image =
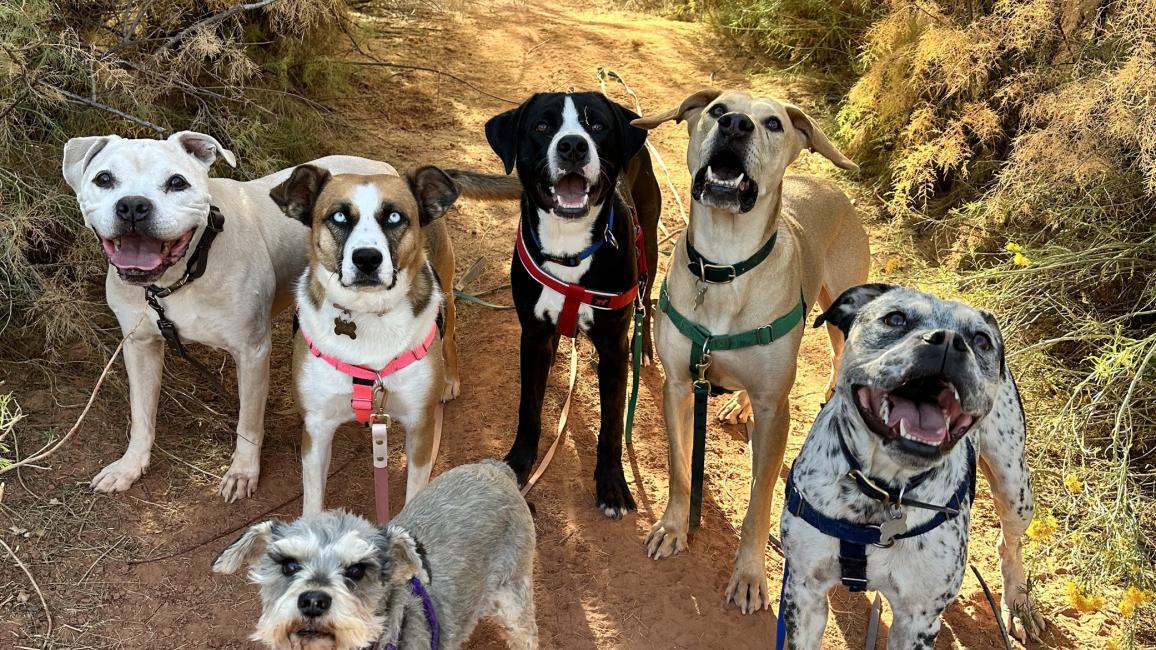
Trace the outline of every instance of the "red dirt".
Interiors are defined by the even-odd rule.
[[[210,574],[209,562],[241,527],[269,512],[289,519],[300,513],[299,416],[292,411],[288,385],[289,331],[285,316],[280,320],[260,490],[254,499],[227,505],[214,492],[231,450],[236,403],[231,367],[224,370],[225,395],[214,395],[178,362],[172,362],[150,473],[128,492],[110,497],[92,495],[86,481],[123,451],[128,427],[122,369],[75,440],[51,461],[52,471],[22,471],[28,490],[10,481],[0,534],[15,547],[43,587],[57,627],[52,642],[44,643],[45,619],[23,573],[0,563],[0,647],[103,648],[253,648],[247,638],[259,609],[255,590],[240,578]],[[642,541],[666,502],[666,442],[658,402],[662,379],[660,367],[644,371],[635,442],[626,470],[640,510],[615,523],[594,509],[593,470],[598,404],[590,347],[585,345],[570,430],[552,466],[529,497],[537,511],[536,595],[543,648],[768,648],[773,644],[774,612],[743,616],[722,600],[749,491],[749,460],[741,427],[711,426],[703,526],[691,535],[689,552],[657,563],[646,559]],[[471,81],[491,94],[519,100],[535,90],[597,89],[597,67],[616,69],[637,90],[646,113],[664,110],[705,85],[746,87],[808,103],[796,88],[742,72],[750,63],[733,57],[704,27],[578,3],[469,2],[459,13],[402,18],[397,12],[361,16],[375,53],[390,60],[439,67]],[[346,99],[335,102],[352,124],[323,153],[351,153],[384,159],[403,169],[421,163],[495,171],[501,170],[482,133],[485,119],[511,106],[443,77],[366,67]],[[459,331],[464,378],[462,397],[447,406],[442,453],[434,470],[505,454],[516,424],[518,326],[514,314],[459,302]],[[517,209],[513,204],[463,203],[448,216],[461,271],[480,255],[489,261],[472,290],[506,284]],[[14,390],[29,417],[20,427],[26,431],[64,430],[75,418],[96,374],[60,384],[43,367],[3,364],[6,390]],[[338,436],[327,504],[371,514],[372,496],[367,439],[359,428],[349,424]],[[995,623],[977,583],[968,577],[958,601],[949,608],[938,648],[999,648]],[[792,437],[787,459],[796,454],[826,385],[828,348],[823,333],[812,331],[805,340],[792,406]],[[868,601],[842,592],[835,594],[826,647],[862,647]],[[982,485],[971,542],[971,557],[998,592],[997,523]],[[688,184],[683,128],[668,126],[652,135],[685,202]],[[1048,644],[1065,648],[1103,644],[1101,621],[1072,619],[1049,631]],[[564,391],[565,359],[558,360],[547,392],[546,422],[555,419]],[[504,648],[498,628],[483,623],[469,647]],[[664,222],[670,229],[682,225],[674,199],[665,186]],[[768,546],[769,589],[778,594],[781,558]],[[873,223],[876,251],[894,250],[883,224]],[[395,510],[404,494],[404,476],[394,472]],[[803,166],[825,174],[831,166],[807,159]],[[1044,603],[1053,619],[1059,600],[1054,593]],[[222,356],[200,348],[195,353],[220,364]],[[130,561],[171,554],[169,559],[141,564]],[[101,354],[78,350],[77,356],[93,361]],[[629,101],[619,87],[610,87],[617,100]],[[508,291],[490,297],[508,304]]]

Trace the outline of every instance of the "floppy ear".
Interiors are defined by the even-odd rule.
[[[169,137],[168,141],[177,143],[187,152],[208,168],[220,157],[232,167],[236,167],[236,156],[229,150],[224,148],[218,140],[208,135],[192,131],[180,131]]]
[[[418,202],[421,211],[420,222],[423,226],[441,217],[447,212],[459,195],[459,189],[449,176],[442,170],[434,166],[425,166],[411,172],[407,178],[410,188]]]
[[[404,529],[395,525],[389,525],[382,528],[378,543],[379,552],[381,557],[382,577],[385,582],[394,583],[406,581],[415,576],[424,582],[430,581],[430,574],[423,547]]]
[[[83,174],[94,157],[110,142],[114,139],[119,139],[119,136],[93,136],[87,137],[72,138],[65,144],[62,161],[62,173],[66,182],[76,192],[83,178]]]
[[[495,116],[486,122],[485,129],[487,140],[494,152],[499,156],[503,163],[507,174],[511,173],[515,167],[519,142],[520,127],[525,108],[538,96],[534,94],[519,106]]]
[[[698,112],[704,108],[722,94],[722,90],[710,89],[703,89],[689,96],[676,108],[654,116],[638,118],[630,123],[637,127],[648,130],[653,129],[665,122],[673,120],[677,123],[696,118]]]
[[[312,213],[316,200],[331,176],[327,170],[316,166],[307,164],[296,167],[288,179],[272,189],[269,194],[272,199],[286,215],[301,222],[307,226],[312,228]]]
[[[785,108],[795,129],[802,134],[806,148],[813,152],[817,152],[830,160],[839,168],[850,171],[859,171],[859,167],[833,145],[819,126],[800,108],[791,104],[787,103]]]
[[[836,326],[842,331],[845,337],[849,336],[850,329],[856,317],[865,305],[886,292],[899,288],[895,285],[880,283],[858,285],[846,290],[832,303],[828,309],[815,320],[813,327],[818,327],[826,323]]]
[[[994,343],[998,346],[1000,357],[1000,373],[1001,379],[1006,379],[1007,375],[1006,352],[1004,337],[994,315],[985,310],[980,310],[980,313],[983,318],[994,331],[997,339]]]
[[[644,147],[647,136],[647,130],[633,125],[633,121],[641,119],[636,113],[604,96],[615,115],[618,123],[618,129],[622,136],[622,143],[624,150],[623,164],[627,163]]]
[[[236,572],[243,566],[253,564],[264,552],[269,543],[278,537],[284,525],[280,520],[272,520],[252,526],[235,541],[223,550],[213,562],[212,567],[213,572],[231,574]]]

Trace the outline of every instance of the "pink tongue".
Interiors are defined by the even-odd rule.
[[[162,242],[155,239],[134,234],[122,237],[120,250],[113,253],[110,260],[113,265],[120,269],[136,269],[146,271],[154,270],[162,264]]]
[[[575,205],[581,203],[585,197],[586,187],[585,179],[576,174],[567,174],[554,185],[555,195],[568,205]]]
[[[901,419],[906,420],[908,434],[926,443],[936,445],[942,443],[946,436],[946,423],[942,412],[938,404],[921,402],[917,403],[902,397],[891,395],[892,405],[888,425],[898,427]]]

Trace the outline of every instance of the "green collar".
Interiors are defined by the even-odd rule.
[[[744,260],[730,265],[716,264],[703,257],[693,246],[690,240],[689,233],[686,239],[686,248],[689,260],[687,267],[691,273],[705,283],[714,284],[730,283],[739,276],[751,270],[767,258],[775,246],[777,235],[777,231],[771,235],[764,245],[751,256]]]

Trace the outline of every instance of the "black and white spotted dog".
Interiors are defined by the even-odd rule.
[[[1044,624],[1029,602],[1019,540],[1033,517],[1033,498],[1024,454],[1025,420],[1016,385],[1004,360],[1003,338],[991,314],[910,289],[872,283],[847,290],[816,322],[836,324],[848,336],[834,396],[820,412],[792,470],[780,526],[787,568],[780,614],[790,649],[820,649],[827,618],[827,593],[841,582],[853,590],[881,590],[895,612],[887,646],[892,649],[932,648],[941,626],[940,616],[960,590],[967,557],[968,526],[977,460],[989,481],[1003,532],[1000,547],[1004,612],[1010,631],[1023,640]]]

